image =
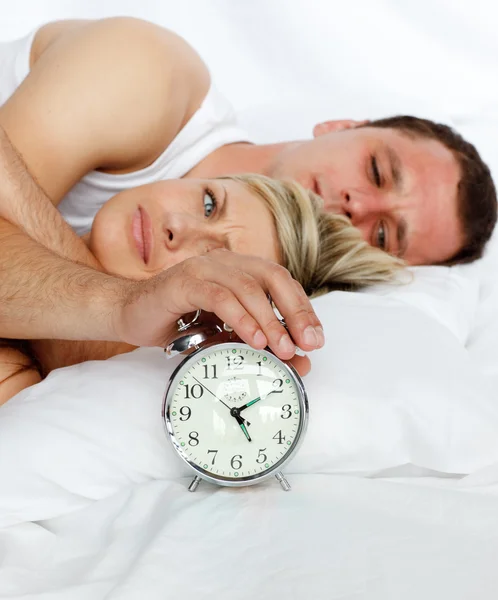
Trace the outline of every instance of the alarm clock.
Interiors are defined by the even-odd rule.
[[[203,325],[199,323],[200,310],[189,323],[178,320],[179,332],[187,332],[166,348],[167,356],[187,355],[171,375],[162,405],[162,413],[166,434],[178,455],[195,473],[188,490],[195,491],[201,479],[223,486],[244,486],[256,484],[274,475],[286,492],[291,487],[281,471],[295,453],[303,439],[308,422],[309,406],[304,386],[300,377],[293,367],[283,362],[268,349],[257,350],[239,340],[229,327],[215,324]]]

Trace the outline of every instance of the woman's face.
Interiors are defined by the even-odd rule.
[[[272,216],[263,199],[251,192],[240,183],[229,180],[198,180],[189,178],[157,182],[121,192],[109,200],[96,215],[91,232],[87,241],[90,249],[107,272],[134,279],[146,279],[188,258],[201,255],[220,247],[239,253],[257,256],[277,262],[281,260],[276,230]]]

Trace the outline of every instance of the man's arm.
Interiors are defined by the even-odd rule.
[[[4,132],[0,126],[0,336],[17,339],[37,339],[114,340],[110,315],[113,305],[121,299],[129,282],[98,271],[99,264],[83,243],[63,220],[57,210],[32,178]]]
[[[112,315],[113,298],[118,302],[125,290],[119,290],[119,281],[84,266],[63,259],[25,235],[9,222],[0,218],[0,331],[2,336],[14,338],[55,338],[112,339]],[[128,345],[115,341],[60,341],[52,339],[41,339],[32,343],[32,350],[37,357],[43,376],[55,368],[95,359],[104,359],[130,349]],[[40,375],[25,355],[13,348],[3,347],[0,351],[0,405],[21,390],[39,381]]]
[[[35,61],[29,74],[13,95],[0,109],[0,121],[36,179],[56,206],[78,180],[91,170],[100,169],[112,172],[125,172],[140,169],[152,163],[165,149],[200,105],[209,87],[209,74],[202,60],[182,38],[154,24],[130,18],[114,18],[88,22],[46,25],[38,35],[51,38],[34,57]],[[50,28],[57,32],[50,36]]]
[[[78,314],[85,315],[85,305],[99,304],[99,296],[105,295],[105,290],[118,295],[119,279],[97,272],[102,268],[79,237],[78,238],[30,175],[4,131],[0,129],[0,336],[21,339],[58,338],[69,339],[110,339],[103,323],[95,323],[101,334],[96,331],[94,336],[86,323],[81,323],[81,334],[78,334]],[[76,310],[72,315],[71,307]],[[67,314],[69,323],[64,319]]]
[[[1,131],[0,138],[0,215],[40,244],[62,257],[100,270],[100,265],[54,208],[66,193],[87,171],[101,167],[113,170],[140,168],[155,160],[202,102],[209,84],[209,74],[201,59],[180,37],[159,27],[139,20],[118,18],[101,21],[47,24],[38,34],[33,49],[35,61],[30,74],[0,111],[0,123],[5,125],[50,199],[34,183]],[[106,285],[119,295],[116,278],[105,278],[101,281],[90,271],[85,271],[70,263],[63,263],[21,235],[8,223],[0,221],[2,288],[0,292],[0,334],[9,337],[111,340],[113,333],[103,331],[98,318],[85,323],[85,301],[95,307],[110,300],[104,292]],[[119,342],[95,343],[37,341],[34,348],[49,369],[91,358],[104,358],[130,347]],[[68,318],[51,321],[50,316],[60,314]],[[72,320],[70,306],[74,308],[78,324]],[[91,334],[91,324],[98,326],[99,333]]]
[[[112,332],[111,315],[113,303],[119,303],[128,282],[62,258],[30,238],[9,222],[0,219],[0,336],[19,339],[116,339]]]
[[[102,271],[102,267],[84,243],[64,220],[56,208],[31,176],[25,164],[14,148],[2,127],[0,125],[0,225],[3,229],[3,236],[16,231],[1,220],[8,221],[37,242],[60,256]]]
[[[33,240],[62,257],[102,271],[100,265],[85,245],[64,220],[45,194],[32,178],[1,127],[0,128],[0,232],[0,245],[4,258],[9,258],[9,242],[4,239],[17,234],[10,224],[16,225]],[[119,342],[97,341],[78,341],[45,339],[32,342],[32,350],[37,357],[45,375],[53,369],[89,360],[104,359],[129,350],[134,347]],[[19,251],[12,258],[15,266],[14,271],[6,265],[4,269],[16,274],[16,282],[23,284],[23,267],[19,262],[24,254],[24,264],[28,269],[27,278],[36,284],[39,265],[32,260],[39,260],[38,248],[35,256],[31,257],[32,252],[27,245],[31,242],[23,236],[18,236]],[[29,380],[37,372],[31,368],[30,373],[24,368],[14,372],[16,366],[12,361],[6,363],[0,355],[0,361],[7,370],[8,383],[2,384],[2,390],[7,390],[9,396],[12,387]],[[4,276],[5,293],[9,292],[8,284],[9,278]],[[25,286],[23,294],[30,293]],[[0,329],[1,336],[8,334]],[[10,349],[3,349],[9,355]],[[5,378],[4,372],[0,379]],[[31,332],[30,337],[36,336]]]

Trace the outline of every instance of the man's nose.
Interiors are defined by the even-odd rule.
[[[386,209],[384,200],[382,199],[381,194],[374,191],[365,191],[353,189],[341,190],[341,206],[344,213],[351,221],[353,225],[357,226],[367,219],[376,216],[382,211]]]
[[[168,215],[167,223],[162,227],[165,235],[165,244],[170,251],[189,250],[195,254],[200,255],[212,250],[226,246],[224,236],[213,228],[197,218],[181,214]]]

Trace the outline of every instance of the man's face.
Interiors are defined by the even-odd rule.
[[[394,129],[370,127],[356,127],[356,122],[341,122],[323,123],[315,128],[313,140],[289,145],[280,153],[268,174],[278,178],[294,178],[323,197],[327,211],[346,215],[369,243],[404,258],[409,264],[427,264],[443,262],[459,251],[464,240],[457,211],[457,185],[460,178],[459,167],[451,152],[438,141],[410,136]]]

